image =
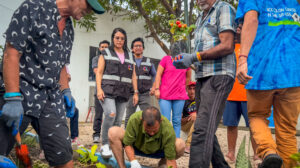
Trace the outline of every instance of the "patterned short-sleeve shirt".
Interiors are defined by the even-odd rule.
[[[199,52],[203,51],[208,50],[215,47],[220,44],[219,34],[224,31],[231,31],[236,32],[236,28],[235,17],[236,12],[234,8],[229,4],[223,1],[217,0],[210,10],[207,15],[203,19],[203,11],[200,15],[196,23],[195,38],[195,51]],[[204,60],[200,62],[194,63],[197,68],[196,74],[196,78],[201,78],[209,76],[218,75],[228,75],[235,78],[236,65],[236,61],[235,54],[233,53],[218,59],[214,60]]]
[[[53,104],[53,106],[57,106],[62,112],[63,106],[63,102],[59,86],[60,73],[65,64],[70,62],[70,57],[74,36],[74,32],[70,18],[66,19],[66,24],[61,38],[58,28],[58,22],[61,18],[55,0],[25,0],[14,13],[9,26],[4,35],[6,39],[6,43],[9,43],[22,54],[19,65],[20,69],[20,90],[24,97],[23,105],[25,114],[38,117],[45,104],[47,99],[57,99],[57,104]]]

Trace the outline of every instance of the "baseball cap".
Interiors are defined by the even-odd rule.
[[[93,11],[98,14],[103,14],[105,11],[106,10],[102,7],[98,1],[99,0],[87,0],[88,4],[92,7]]]
[[[189,86],[195,86],[196,84],[196,82],[192,81],[190,81],[188,85]]]

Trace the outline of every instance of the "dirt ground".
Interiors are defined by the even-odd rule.
[[[93,132],[92,123],[79,123],[79,139],[82,145],[86,146],[85,147],[90,149],[90,147],[94,145],[93,143],[92,136]],[[216,133],[217,136],[222,150],[224,155],[228,152],[227,146],[227,130],[225,126],[220,125]],[[33,161],[36,162],[41,163],[42,166],[39,166],[39,168],[45,168],[50,167],[45,164],[48,163],[44,160],[40,160],[39,158],[40,150],[39,145],[34,145],[36,146],[29,146],[30,151],[30,155]],[[236,153],[237,155],[238,149],[240,145],[244,136],[246,136],[246,153],[248,153],[249,133],[248,129],[246,128],[241,127],[239,131],[237,142]],[[142,157],[137,157],[138,160],[143,166],[148,167],[157,167],[158,159],[153,159]],[[188,167],[189,159],[189,154],[185,153],[183,157],[182,157],[177,160],[177,164],[179,168],[186,168]],[[79,168],[81,168],[85,167],[76,160],[74,160],[74,167]],[[251,158],[253,157],[253,151],[251,147],[250,148],[250,154]],[[300,141],[300,137],[298,135],[297,140],[298,145]],[[251,159],[251,160],[253,168],[255,164],[252,159]],[[99,151],[101,144],[97,144],[98,146],[98,151]],[[11,158],[15,158],[13,152],[10,153],[12,153]],[[230,164],[231,167],[234,168],[234,164]]]
[[[93,131],[91,123],[80,123],[79,134],[79,138],[82,144],[86,146],[91,146],[93,143],[92,139],[92,135]],[[218,138],[220,145],[224,155],[228,152],[227,143],[227,130],[224,126],[220,126],[217,130],[216,134]],[[239,130],[238,135],[236,151],[236,155],[238,151],[238,148],[240,145],[244,136],[247,136],[246,141],[247,139],[246,146],[246,151],[248,151],[249,135],[249,131],[247,129]],[[137,157],[138,161],[143,165],[149,167],[157,167],[158,159],[153,159],[141,157]],[[189,158],[189,154],[183,154],[185,155],[177,160],[177,164],[179,168],[187,168],[188,166]],[[251,147],[250,153],[251,159],[253,156],[253,151]],[[298,145],[300,141],[300,137],[297,137]],[[235,167],[234,164],[229,165],[233,168]],[[252,159],[252,166],[255,165]]]

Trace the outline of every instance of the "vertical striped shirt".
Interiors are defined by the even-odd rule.
[[[236,10],[229,4],[223,1],[217,0],[209,11],[207,15],[203,17],[203,12],[201,12],[199,17],[196,23],[195,38],[195,51],[198,52],[208,50],[215,47],[221,43],[219,36],[220,33],[224,31],[231,31],[236,32],[236,27],[235,18]],[[200,62],[194,63],[197,69],[196,74],[196,78],[200,78],[217,75],[228,75],[235,79],[236,65],[236,61],[235,54],[231,52],[231,54],[215,60],[204,60]]]

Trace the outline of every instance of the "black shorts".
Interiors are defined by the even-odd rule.
[[[22,124],[20,128],[20,133],[24,132],[30,123],[32,124],[37,133],[38,133],[41,147],[44,151],[46,160],[48,161],[50,166],[56,166],[63,165],[67,163],[72,160],[72,156],[73,152],[71,145],[71,140],[69,134],[65,112],[57,109],[55,105],[59,98],[56,98],[56,100],[48,100],[44,108],[41,112],[39,119],[34,117],[26,115],[23,118]],[[0,155],[8,155],[12,149],[15,142],[14,138],[12,135],[12,130],[6,126],[6,123],[0,119]],[[4,103],[2,96],[0,99],[0,107],[2,107]]]

